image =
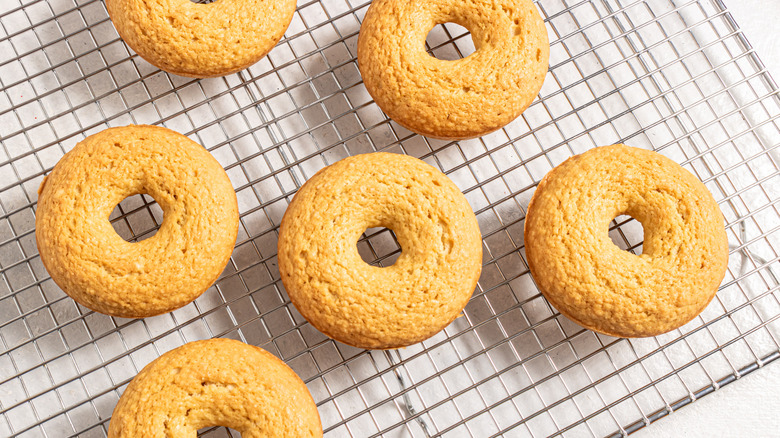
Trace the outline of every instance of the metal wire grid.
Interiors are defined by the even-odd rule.
[[[780,235],[778,150],[780,105],[777,89],[719,0],[585,1],[540,0],[539,4],[551,37],[551,69],[539,99],[512,125],[480,139],[453,143],[417,137],[385,118],[363,88],[355,61],[357,34],[368,0],[302,0],[284,40],[262,62],[234,76],[200,81],[160,73],[128,50],[115,33],[101,1],[15,1],[0,4],[0,267],[0,436],[105,436],[110,415],[124,387],[146,363],[185,342],[217,336],[234,338],[262,346],[283,359],[304,379],[318,404],[327,436],[595,436],[632,431],[779,357],[780,295],[776,270]],[[447,173],[464,192],[476,212],[484,238],[484,272],[465,313],[441,334],[416,346],[392,352],[366,352],[331,341],[308,325],[289,303],[275,266],[278,222],[297,187],[318,169],[347,155],[378,150],[401,152],[422,158]],[[525,265],[522,229],[525,209],[536,184],[549,169],[575,153],[616,141],[654,149],[680,162],[708,185],[724,211],[732,252],[729,272],[714,302],[695,320],[676,332],[650,339],[628,340],[596,335],[560,316],[539,294]],[[34,242],[34,212],[37,188],[44,174],[79,140],[106,127],[133,123],[160,124],[184,133],[207,147],[226,169],[236,189],[241,213],[239,238],[230,264],[216,285],[190,305],[169,314],[137,321],[113,318],[82,309],[60,291],[43,270]],[[129,240],[150,237],[162,220],[162,213],[150,197],[138,196],[122,201],[111,218],[118,233]],[[367,262],[390,265],[401,251],[390,230],[368,230],[357,246]],[[436,27],[428,39],[431,52],[446,59],[469,53],[474,47],[463,31],[449,25]],[[641,253],[641,225],[621,216],[609,230],[614,242],[629,251]],[[200,432],[210,436],[227,436],[232,432],[216,428]]]

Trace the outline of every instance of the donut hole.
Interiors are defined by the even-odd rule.
[[[139,242],[154,236],[162,223],[163,219],[163,212],[161,208],[153,198],[146,194],[139,194],[128,197],[123,200],[114,208],[108,218],[118,235],[128,242]]]
[[[456,23],[449,22],[442,24],[438,24],[427,34],[426,41],[426,51],[432,56],[438,59],[448,61],[452,61],[464,58],[470,55],[476,51],[472,36],[468,29]]]
[[[197,436],[203,438],[207,437],[210,438],[237,438],[241,437],[241,433],[236,430],[231,428],[220,426],[211,426],[213,427],[202,428],[197,431]]]
[[[401,247],[393,230],[383,227],[369,228],[362,234],[357,243],[358,252],[362,260],[370,265],[380,267],[388,267],[393,265],[401,254]]]
[[[628,215],[619,215],[612,220],[609,229],[609,234],[610,238],[615,245],[622,250],[630,252],[639,256],[643,251],[642,244],[644,237],[644,230],[641,222]]]

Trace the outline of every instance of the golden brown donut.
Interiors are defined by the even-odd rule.
[[[426,136],[445,139],[462,139],[480,136],[498,129],[515,119],[529,106],[540,90],[548,68],[549,44],[546,29],[538,11],[531,0],[374,0],[368,10],[361,26],[358,44],[358,63],[366,88],[379,106],[390,118],[410,130]],[[436,59],[425,51],[426,36],[436,25],[448,22],[459,24],[470,31],[476,51],[465,58],[452,61]]]
[[[306,438],[323,437],[322,427],[316,406],[305,384],[285,363],[263,349],[233,340],[223,338],[188,343],[168,352],[146,366],[128,385],[113,412],[108,433],[108,438],[194,438],[198,429],[214,426],[229,427],[241,433],[242,438]]]
[[[614,145],[594,149],[569,159],[549,172],[540,183],[530,202],[524,227],[527,260],[537,285],[548,301],[563,314],[588,329],[617,337],[646,337],[668,332],[687,323],[702,311],[713,298],[727,270],[728,246],[722,213],[709,191],[696,177],[673,161],[655,152],[621,145]],[[638,256],[618,248],[608,237],[609,224],[616,216],[628,214],[642,224],[644,231],[643,253]]]
[[[144,317],[165,313],[187,304],[204,292],[218,277],[228,262],[237,237],[238,221],[237,200],[231,183],[222,167],[204,148],[181,134],[162,127],[130,126],[108,129],[85,138],[62,158],[40,185],[36,217],[36,240],[42,262],[56,284],[80,304],[102,313],[123,317]],[[109,215],[121,200],[137,194],[148,194],[159,204],[164,214],[163,222],[154,236],[136,243],[127,242],[116,233],[109,221]]]
[[[244,69],[255,63],[268,53],[283,36],[292,19],[296,6],[296,0],[221,0],[210,3],[196,3],[189,0],[105,0],[106,6],[113,23],[121,38],[144,59],[162,70],[178,75],[202,78],[227,75]]]
[[[325,334],[341,342],[362,348],[387,349],[410,345],[431,337],[455,319],[466,305],[478,281],[482,259],[481,236],[476,219],[465,197],[450,179],[429,165],[415,158],[391,153],[373,153],[346,158],[319,171],[297,192],[283,217],[278,244],[279,266],[283,283],[294,305],[309,322]],[[367,265],[360,257],[356,244],[362,233],[370,227],[386,227],[394,231],[403,252],[393,265],[385,268]]]

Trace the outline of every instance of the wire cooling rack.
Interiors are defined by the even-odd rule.
[[[778,166],[780,100],[777,88],[719,0],[539,0],[551,40],[551,68],[539,98],[517,121],[483,138],[452,143],[415,136],[386,118],[364,89],[355,60],[358,31],[369,0],[302,0],[284,40],[265,59],[245,71],[224,78],[197,80],[164,74],[140,59],[119,39],[100,0],[6,0],[0,3],[0,262],[0,436],[105,436],[112,411],[127,383],[153,358],[188,341],[224,336],[259,345],[285,360],[305,381],[317,402],[327,437],[625,435],[780,357],[780,296],[778,278],[780,172]],[[398,351],[363,351],[329,340],[306,323],[289,301],[279,279],[276,256],[278,224],[296,189],[319,169],[349,155],[379,150],[408,153],[442,169],[460,186],[476,212],[484,238],[484,270],[477,289],[462,317],[440,334],[420,344]],[[560,316],[538,293],[525,263],[522,233],[525,211],[536,184],[549,169],[576,153],[617,142],[653,149],[678,161],[704,181],[719,202],[726,219],[731,251],[729,270],[715,300],[698,318],[677,331],[653,338],[629,340],[597,335]],[[80,308],[51,281],[38,257],[34,235],[36,191],[45,173],[82,138],[109,127],[132,123],[160,124],[186,134],[209,149],[227,171],[237,192],[241,215],[239,238],[230,263],[217,283],[193,303],[167,315],[139,320],[113,318]],[[163,218],[153,199],[138,195],[122,202],[110,217],[118,233],[130,241],[151,236]],[[427,39],[432,54],[449,60],[474,51],[472,41],[461,27],[437,26]],[[357,243],[367,262],[390,265],[401,251],[390,230],[373,229]],[[621,216],[609,230],[614,242],[630,252],[641,253],[641,224]],[[221,427],[199,431],[208,436],[238,435]]]

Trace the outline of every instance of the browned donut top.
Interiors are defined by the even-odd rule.
[[[239,431],[243,438],[277,437],[282,438],[309,438],[322,437],[322,428],[316,405],[302,380],[283,362],[264,350],[238,341],[226,339],[213,339],[189,343],[168,352],[146,366],[128,385],[114,410],[109,427],[109,438],[193,438],[198,429],[214,426],[225,426]]]
[[[453,139],[476,137],[498,129],[518,117],[531,103],[541,88],[548,67],[549,45],[546,29],[538,11],[531,0],[373,0],[361,26],[358,45],[358,62],[366,88],[379,106],[391,118],[408,129],[430,137]],[[461,25],[470,31],[477,51],[465,58],[453,61],[441,60],[429,55],[425,49],[426,36],[435,25],[449,22]]]
[[[36,239],[42,261],[55,283],[81,304],[99,312],[121,317],[143,317],[165,313],[189,303],[205,291],[219,276],[229,259],[237,237],[238,221],[237,200],[231,183],[222,167],[204,148],[181,134],[159,126],[131,126],[108,129],[86,138],[65,155],[41,184],[36,215]],[[163,222],[154,236],[136,243],[127,242],[116,233],[109,221],[109,216],[115,206],[126,197],[143,193],[148,194],[159,204],[164,214]]]
[[[140,56],[157,67],[177,75],[197,77],[209,77],[226,75],[249,67],[267,54],[282,37],[292,19],[296,6],[296,0],[221,0],[210,3],[196,3],[189,0],[106,0],[106,6],[113,23],[122,39]]]
[[[305,318],[322,332],[344,343],[364,348],[394,348],[419,342],[437,333],[455,319],[467,303],[475,287],[481,271],[481,236],[476,219],[465,197],[450,179],[429,165],[415,158],[397,154],[373,153],[346,158],[321,170],[298,191],[284,215],[279,236],[279,265],[284,285],[293,303]],[[395,232],[402,251],[394,265],[383,268],[369,265],[360,258],[356,245],[362,233],[370,227],[387,227]]]
[[[529,206],[525,226],[526,253],[533,277],[546,298],[562,313],[587,328],[614,336],[631,337],[654,336],[682,326],[702,311],[714,296],[727,268],[728,246],[722,213],[709,191],[695,176],[671,160],[655,152],[620,145],[594,149],[569,159],[549,172],[539,185]],[[609,222],[622,213],[630,215],[642,224],[644,231],[643,253],[638,256],[618,248],[608,237]]]

